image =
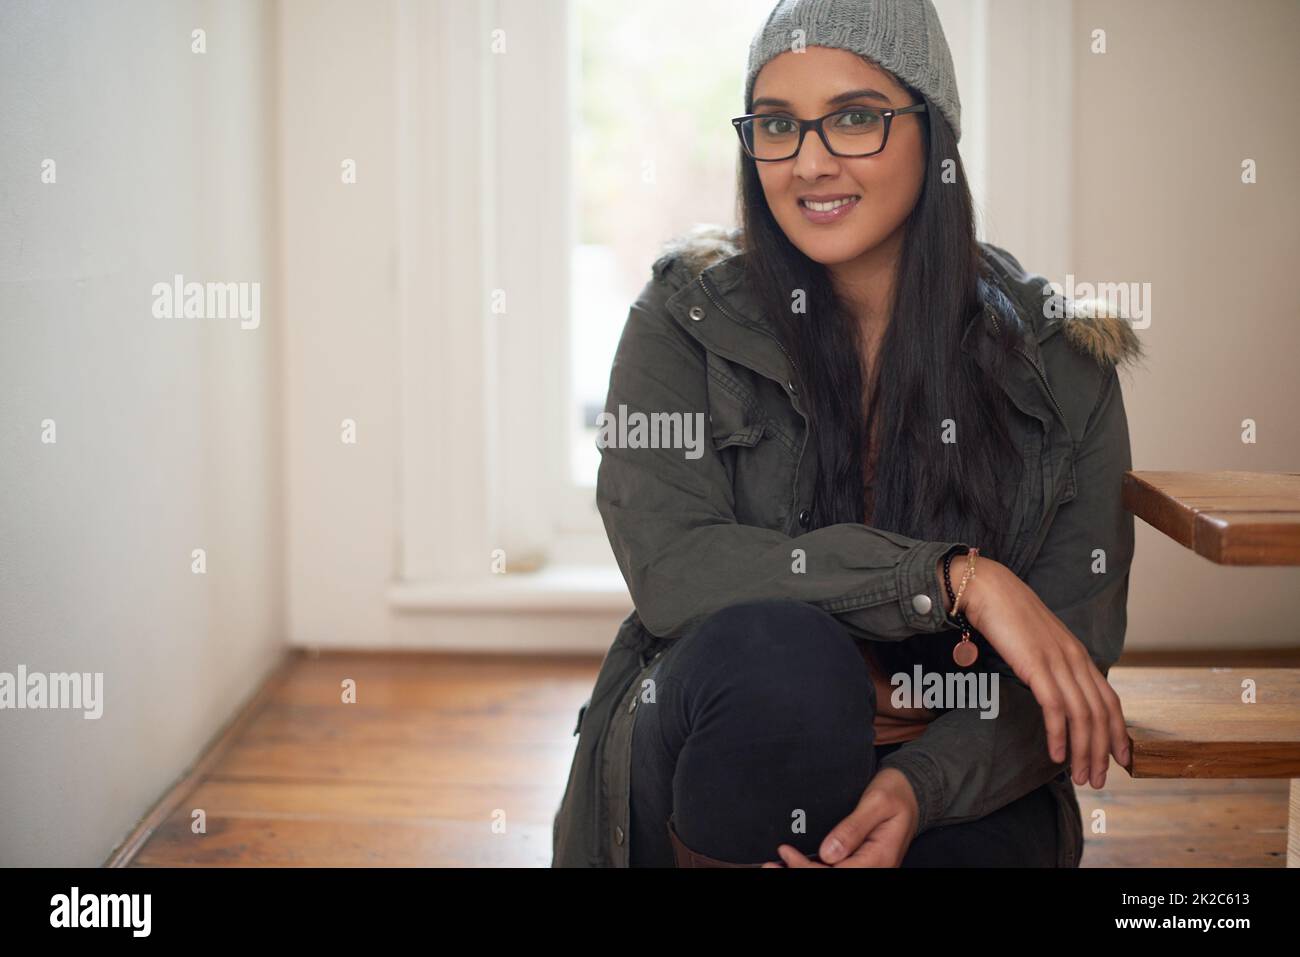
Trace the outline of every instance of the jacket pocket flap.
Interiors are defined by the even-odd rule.
[[[719,424],[717,420],[713,420],[713,439],[715,448],[719,450],[734,445],[749,447],[755,446],[762,437],[765,423],[760,421],[734,429],[728,424]]]
[[[759,442],[765,430],[767,419],[765,412],[747,390],[724,370],[713,363],[714,358],[711,353],[708,383],[708,418],[714,446],[718,450],[735,445],[753,447]]]

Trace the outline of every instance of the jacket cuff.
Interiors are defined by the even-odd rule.
[[[942,777],[939,767],[928,754],[904,748],[900,748],[881,759],[877,769],[893,768],[903,774],[909,782],[916,797],[918,808],[917,835],[926,832],[943,813],[946,803],[942,788]]]
[[[898,598],[901,614],[909,629],[915,632],[935,633],[959,627],[948,614],[946,590],[936,576],[936,563],[951,552],[966,552],[972,547],[964,543],[927,542],[913,548],[899,565],[898,578]]]

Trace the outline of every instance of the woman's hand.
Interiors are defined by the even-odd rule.
[[[832,829],[823,841],[817,854],[823,863],[811,860],[791,845],[781,844],[777,850],[787,867],[898,867],[913,839],[919,815],[917,799],[906,777],[896,769],[884,768],[874,775],[854,811]],[[781,867],[782,863],[768,862],[763,867]]]
[[[1084,646],[1028,585],[1005,566],[982,556],[976,560],[975,573],[967,582],[960,609],[1031,691],[1043,710],[1051,758],[1058,763],[1066,760],[1066,736],[1068,731],[1073,780],[1077,786],[1089,781],[1094,788],[1103,788],[1111,752],[1124,767],[1129,763],[1129,739],[1119,697],[1095,665]],[[961,555],[953,558],[951,569],[954,591],[965,570]],[[942,562],[938,574],[942,582]]]

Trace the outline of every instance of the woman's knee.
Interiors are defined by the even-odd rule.
[[[855,652],[852,639],[832,615],[809,603],[784,599],[750,601],[727,606],[705,618],[693,632],[696,655],[752,660],[784,658],[848,660]]]
[[[679,650],[688,656],[672,662],[672,672],[682,683],[690,731],[677,758],[673,780],[673,802],[679,834],[689,847],[724,861],[773,860],[778,843],[792,843],[812,854],[824,833],[853,809],[875,769],[870,737],[872,688],[869,673],[853,639],[832,616],[807,603],[775,601],[733,605],[714,614],[684,640],[694,643]],[[792,832],[794,818],[806,821],[806,831]]]
[[[740,603],[722,609],[703,620],[691,634],[681,640],[690,644],[680,649],[674,668],[679,674],[690,673],[702,684],[711,680],[746,689],[755,704],[778,704],[795,698],[815,705],[820,701],[833,705],[842,694],[856,701],[869,702],[872,691],[869,673],[854,640],[832,615],[808,603],[790,600],[771,600]]]

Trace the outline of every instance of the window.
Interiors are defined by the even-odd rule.
[[[400,342],[397,578],[405,584],[441,583],[457,597],[467,581],[494,588],[503,576],[490,574],[494,555],[503,553],[508,572],[589,565],[621,585],[595,504],[595,421],[605,399],[613,354],[627,315],[663,242],[697,223],[735,224],[738,145],[729,119],[740,111],[749,42],[773,0],[657,0],[653,3],[612,3],[600,0],[512,0],[427,4],[408,0],[397,7],[397,171],[394,187]],[[963,150],[978,207],[997,211],[1005,244],[1035,249],[1035,262],[1062,263],[1069,228],[1070,7],[1019,0],[937,0],[963,93]],[[455,100],[455,122],[447,122],[446,103]],[[582,576],[573,594],[594,590]]]
[[[623,4],[600,0],[571,0],[574,32],[576,126],[572,159],[576,235],[571,254],[567,413],[568,483],[579,490],[593,490],[600,456],[595,445],[597,416],[604,407],[611,363],[628,309],[650,274],[649,267],[664,240],[700,221],[734,225],[737,141],[728,119],[743,112],[742,96],[748,45],[772,0],[657,0],[653,3]]]

